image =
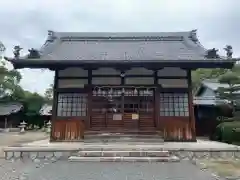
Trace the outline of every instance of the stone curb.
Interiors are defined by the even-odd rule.
[[[86,157],[72,156],[68,158],[68,161],[73,162],[179,162],[180,160],[179,158],[175,156],[167,157]]]
[[[169,157],[170,155],[169,151],[79,151],[77,154],[77,156],[92,157],[104,156],[105,157],[139,157]]]
[[[3,148],[3,151],[6,152],[56,152],[73,151],[78,151],[82,148],[76,147],[46,147],[48,146],[44,147],[43,146],[41,147],[30,147],[24,146],[26,147],[7,147]]]

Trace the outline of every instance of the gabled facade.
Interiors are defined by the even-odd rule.
[[[194,103],[194,104],[199,105],[211,105],[215,106],[219,105],[228,104],[228,101],[223,99],[220,99],[217,94],[217,90],[222,87],[225,88],[229,86],[227,84],[223,84],[219,83],[216,79],[205,79],[207,80],[203,80],[200,86],[197,90],[195,94]],[[239,93],[240,95],[240,92]]]
[[[165,140],[182,141],[195,141],[196,139],[191,80],[191,71],[198,68],[212,68],[216,67],[231,68],[234,64],[236,60],[231,58],[223,58],[216,54],[216,49],[207,50],[201,45],[196,36],[196,31],[183,32],[149,33],[82,33],[54,32],[50,31],[46,42],[40,50],[31,49],[29,54],[24,57],[19,57],[17,51],[14,58],[5,58],[13,64],[15,68],[47,68],[55,71],[54,92],[54,100],[52,114],[52,128],[51,141],[77,140],[82,138],[82,132],[92,131],[117,132],[128,132],[149,133],[161,131]]]
[[[19,126],[21,121],[23,120],[21,114],[21,112],[24,108],[22,104],[17,102],[0,102],[0,128],[15,128]]]
[[[218,80],[214,79],[205,79],[207,80],[203,80],[201,84],[197,90],[194,97],[194,105],[196,125],[196,131],[197,135],[202,136],[210,136],[214,132],[216,127],[221,121],[222,120],[228,117],[232,117],[233,115],[233,108],[231,104],[230,104],[228,100],[219,98],[217,94],[217,92],[218,88],[223,87],[228,87],[228,85],[219,83]]]

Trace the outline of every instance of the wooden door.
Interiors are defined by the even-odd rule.
[[[136,95],[135,97],[132,93],[131,95],[127,93],[124,96],[123,102],[124,106],[123,108],[124,114],[123,118],[124,124],[124,128],[128,129],[132,129],[137,130],[139,129],[139,97]]]
[[[123,118],[115,118],[121,116],[122,116],[122,93],[120,89],[118,88],[103,88],[99,91],[93,91],[92,105],[91,124],[91,128],[96,129],[102,129],[106,128],[117,129],[121,128],[123,124],[122,119]]]
[[[93,93],[92,100],[92,111],[90,117],[90,128],[94,129],[95,130],[101,130],[101,129],[106,127],[107,108],[107,104],[106,99],[102,96],[94,94]]]
[[[140,100],[139,107],[139,128],[145,130],[149,130],[156,127],[154,111],[155,107],[154,94],[154,90],[140,90],[139,93],[139,102]]]

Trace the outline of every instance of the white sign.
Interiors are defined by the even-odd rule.
[[[113,120],[122,120],[122,114],[113,114]]]

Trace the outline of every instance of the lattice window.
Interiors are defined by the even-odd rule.
[[[57,114],[58,116],[69,117],[76,117],[87,116],[87,94],[71,93],[60,93],[58,96],[58,105]]]
[[[154,90],[139,90],[140,105],[139,110],[141,112],[153,112],[154,110],[154,99],[153,94],[154,96]]]
[[[161,93],[160,96],[160,116],[189,116],[188,98],[188,94],[186,93]]]

